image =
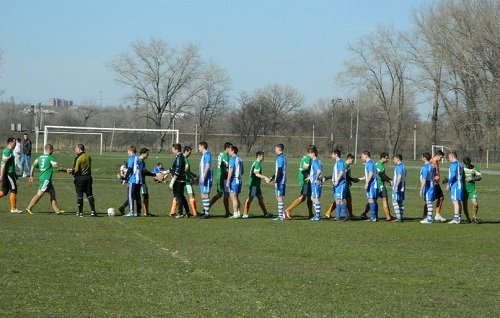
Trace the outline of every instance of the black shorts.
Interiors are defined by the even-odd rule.
[[[92,185],[93,181],[92,176],[75,176],[74,180],[75,188],[75,189],[77,196],[83,195],[84,192],[88,197],[93,195]]]
[[[444,196],[441,186],[439,184],[435,184],[434,191],[434,198],[437,199],[444,197]]]
[[[301,195],[309,197],[311,197],[312,191],[311,187],[311,183],[307,181],[305,181],[302,186],[301,191]]]
[[[16,194],[17,192],[16,175],[13,173],[9,173],[5,174],[3,179],[2,182],[2,191],[5,196],[8,192],[10,192]]]

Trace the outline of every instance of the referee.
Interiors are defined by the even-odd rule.
[[[83,217],[83,194],[85,193],[87,197],[91,210],[91,216],[96,217],[98,216],[95,210],[95,205],[92,188],[91,163],[91,157],[85,153],[85,148],[83,144],[78,144],[74,149],[76,156],[73,162],[73,167],[70,169],[68,169],[68,173],[71,173],[74,177],[74,181],[76,193],[78,209],[76,216]]]

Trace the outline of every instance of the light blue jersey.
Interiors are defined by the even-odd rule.
[[[404,200],[404,196],[406,181],[407,174],[406,169],[404,164],[400,162],[395,166],[394,171],[393,181],[392,194],[392,199],[395,201],[402,201]]]
[[[462,197],[464,186],[464,173],[463,166],[457,161],[455,161],[450,164],[449,170],[449,174],[448,183],[450,191],[451,199],[453,201],[462,201]]]
[[[128,160],[128,169],[132,169],[132,173],[130,175],[128,180],[129,184],[142,184],[143,182],[143,177],[144,161],[138,156],[134,154],[134,155],[130,156]]]
[[[213,173],[212,158],[211,154],[208,150],[202,154],[201,160],[200,158],[199,174],[200,180],[203,175],[205,183],[207,182],[211,182]],[[205,176],[205,170],[207,165],[209,165],[209,169]]]

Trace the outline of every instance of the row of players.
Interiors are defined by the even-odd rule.
[[[382,199],[386,220],[402,221],[404,213],[404,196],[406,180],[406,171],[401,155],[394,155],[393,160],[395,165],[394,179],[389,178],[385,173],[384,164],[390,160],[388,154],[382,153],[378,162],[374,163],[368,151],[364,151],[361,156],[365,164],[365,176],[361,178],[353,178],[350,174],[350,166],[354,158],[350,153],[344,162],[338,149],[333,152],[332,157],[335,161],[332,176],[324,177],[316,146],[310,145],[307,149],[308,153],[302,158],[299,168],[299,184],[301,188],[301,194],[288,208],[284,210],[284,200],[286,189],[286,157],[283,152],[284,148],[282,144],[276,145],[276,169],[273,177],[266,177],[262,172],[263,152],[257,151],[248,179],[249,196],[245,203],[243,215],[241,215],[239,196],[242,185],[243,163],[238,154],[238,148],[230,143],[224,144],[224,151],[219,154],[216,180],[218,193],[210,200],[209,195],[211,190],[213,170],[212,157],[206,142],[201,142],[197,147],[202,156],[200,161],[199,176],[191,172],[188,158],[193,150],[187,145],[181,153],[181,144],[173,144],[172,149],[175,159],[171,169],[150,172],[145,168],[144,161],[149,155],[149,150],[143,147],[137,156],[135,147],[131,146],[128,152],[129,157],[127,168],[121,178],[128,183],[127,200],[118,210],[125,216],[140,216],[142,207],[146,216],[150,216],[148,191],[145,181],[145,176],[152,176],[159,182],[163,182],[168,174],[172,176],[169,185],[174,195],[170,216],[182,217],[185,209],[186,216],[190,216],[189,207],[183,191],[189,193],[193,216],[198,214],[192,185],[199,182],[205,219],[210,217],[209,209],[222,196],[226,212],[226,216],[248,218],[251,201],[256,197],[265,216],[271,216],[264,203],[261,188],[261,179],[270,184],[274,179],[275,193],[278,204],[278,216],[274,220],[283,220],[291,217],[292,210],[303,202],[307,202],[310,218],[314,221],[320,220],[322,183],[327,179],[332,179],[334,200],[325,214],[329,219],[336,209],[334,220],[340,220],[343,212],[345,221],[352,218],[352,199],[350,193],[351,182],[365,181],[364,187],[367,199],[366,210],[360,217],[374,222],[378,220],[378,198]],[[474,182],[480,180],[480,171],[471,163],[469,158],[464,158],[464,168],[458,163],[455,152],[448,155],[450,162],[449,177],[445,181],[450,192],[454,207],[454,219],[449,223],[460,223],[462,205],[468,221],[477,223],[478,205]],[[422,155],[424,164],[420,174],[421,185],[420,194],[425,200],[423,223],[432,223],[433,206],[432,202],[437,199],[435,221],[445,221],[440,212],[444,199],[439,180],[439,162],[445,155],[439,150],[433,159],[429,152]],[[97,216],[92,192],[91,159],[85,152],[84,146],[80,144],[75,147],[76,158],[71,169],[57,169],[74,175],[78,209],[77,215],[83,216],[83,193],[87,195],[93,216]],[[44,154],[36,159],[31,170],[30,182],[33,182],[33,169],[40,169],[40,183],[38,191],[31,201],[26,211],[32,213],[31,208],[38,202],[45,192],[49,193],[54,211],[61,212],[58,207],[52,182],[52,170],[58,166],[57,161],[52,155],[53,149],[52,145],[46,145]],[[16,213],[22,212],[15,207],[17,188],[15,182],[15,171],[12,153],[16,143],[15,139],[9,138],[3,153],[0,177],[2,184],[1,197],[11,192],[11,212]],[[396,215],[395,219],[390,214],[387,192],[384,182],[389,182],[392,187],[392,202]],[[469,217],[467,206],[468,198],[473,202],[473,219]],[[229,198],[231,198],[233,209],[233,216],[229,212]],[[130,213],[124,214],[127,205]],[[314,205],[315,213],[311,212]],[[141,194],[144,199],[141,203]]]
[[[134,216],[134,206],[131,202],[136,202],[135,208],[140,210],[140,191],[144,196],[144,215],[148,215],[148,207],[147,188],[143,179],[145,175],[152,175],[159,182],[164,181],[167,175],[173,176],[169,184],[174,196],[170,215],[179,218],[185,216],[198,215],[193,185],[198,183],[203,203],[203,218],[210,218],[210,207],[219,199],[223,198],[226,217],[239,218],[249,218],[251,201],[256,197],[265,217],[271,217],[264,203],[261,187],[261,180],[270,183],[274,181],[275,194],[278,206],[278,214],[275,220],[291,219],[293,209],[303,202],[307,202],[310,220],[317,221],[321,219],[321,203],[322,185],[327,179],[331,179],[333,186],[333,200],[326,213],[327,218],[331,218],[335,209],[333,220],[341,220],[342,212],[345,220],[349,220],[353,217],[350,187],[353,182],[365,181],[364,188],[367,199],[366,209],[359,218],[374,221],[378,221],[378,208],[377,199],[381,197],[386,220],[402,221],[404,213],[404,197],[406,181],[406,169],[401,155],[396,155],[392,158],[395,165],[393,180],[386,175],[384,164],[389,161],[389,155],[383,152],[377,164],[371,159],[369,151],[364,151],[360,157],[365,163],[365,177],[353,178],[350,174],[350,166],[354,158],[351,154],[347,154],[345,162],[341,157],[339,149],[332,152],[332,157],[335,161],[332,176],[324,176],[322,163],[318,156],[317,148],[313,145],[308,146],[306,155],[300,160],[298,181],[301,189],[300,195],[288,208],[284,209],[284,199],[286,191],[286,169],[287,163],[283,144],[275,145],[276,165],[274,176],[268,177],[264,175],[262,169],[264,154],[261,150],[256,153],[256,159],[251,166],[248,178],[249,193],[241,215],[239,197],[242,188],[244,171],[243,162],[238,155],[238,148],[230,143],[226,143],[217,160],[217,172],[215,179],[217,194],[209,199],[212,186],[213,169],[212,156],[205,141],[198,144],[198,151],[202,154],[197,175],[191,171],[189,160],[192,150],[188,145],[182,150],[181,144],[173,144],[172,149],[175,159],[170,169],[166,170],[161,169],[151,172],[144,170],[142,161],[148,157],[147,149],[142,149],[137,157],[134,146],[130,148],[127,172],[122,175],[122,180],[129,180],[129,199],[118,210],[123,214],[127,205],[130,211],[124,216]],[[458,163],[456,153],[452,152],[448,157],[451,163],[448,177],[445,181],[450,192],[454,207],[454,218],[450,223],[460,223],[462,205],[468,221],[478,223],[477,216],[478,208],[475,181],[480,180],[480,171],[471,163],[470,158],[464,158],[464,167]],[[439,150],[432,159],[430,153],[422,153],[423,166],[420,173],[421,186],[420,195],[425,199],[423,223],[432,223],[433,201],[437,200],[435,221],[445,222],[440,212],[444,201],[444,196],[440,186],[439,163],[445,155]],[[392,203],[397,217],[391,217],[385,181],[391,184],[392,190]],[[469,198],[473,204],[473,218],[469,216],[467,205]],[[129,179],[132,170],[146,172]],[[190,212],[185,193],[188,193],[192,214]],[[229,199],[231,199],[233,214],[229,213]]]

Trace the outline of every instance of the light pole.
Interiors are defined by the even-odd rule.
[[[355,145],[354,164],[358,163],[357,162],[358,144],[358,138],[359,126],[359,122],[360,104],[359,97],[358,95],[357,106],[356,125]]]
[[[350,144],[352,144],[353,134],[353,118],[354,104],[354,100],[353,100],[349,98],[348,97],[347,101],[350,107],[350,140]]]
[[[342,102],[342,99],[340,98],[335,98],[337,99],[333,99],[330,101],[331,105],[331,145],[331,152],[333,152],[334,148],[334,109],[336,105],[340,102]]]
[[[414,140],[413,147],[414,153],[413,160],[416,161],[416,139],[417,125],[415,121],[414,126]]]

